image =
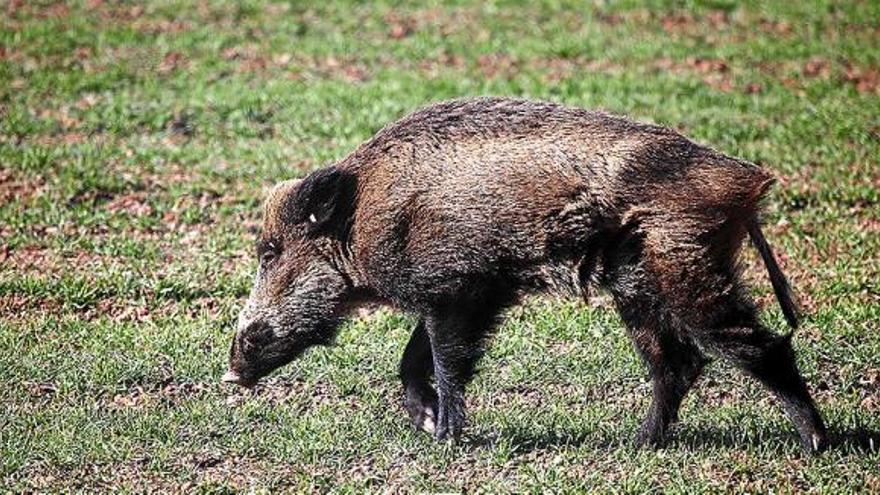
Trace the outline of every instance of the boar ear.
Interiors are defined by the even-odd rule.
[[[299,186],[291,199],[289,212],[291,221],[295,223],[306,223],[307,231],[310,235],[331,234],[342,235],[347,229],[354,204],[356,185],[354,175],[335,166],[331,166],[314,172],[305,178]]]

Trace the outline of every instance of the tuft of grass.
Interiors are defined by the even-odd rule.
[[[113,2],[9,3],[0,19],[0,481],[8,491],[124,490],[198,491],[386,491],[841,492],[880,490],[880,327],[880,115],[880,5],[876,2],[758,2],[642,0],[588,4],[577,2],[326,2],[319,4],[220,1],[198,4],[164,0],[139,5]],[[809,313],[794,342],[803,368],[837,443],[825,456],[803,458],[789,423],[765,392],[721,362],[713,366],[686,401],[670,447],[658,452],[637,451],[630,443],[650,396],[650,385],[616,315],[608,308],[563,301],[534,301],[511,312],[469,390],[470,423],[461,445],[436,444],[406,425],[395,366],[414,321],[386,311],[346,324],[335,347],[313,350],[250,394],[219,385],[233,324],[254,267],[250,248],[263,194],[276,181],[301,175],[343,156],[387,123],[426,103],[454,97],[485,94],[514,95],[603,109],[671,126],[703,143],[763,164],[780,177],[768,203],[768,233]],[[747,272],[761,298],[770,293],[762,270],[754,263]],[[775,304],[766,305],[766,322],[783,332],[783,320]]]

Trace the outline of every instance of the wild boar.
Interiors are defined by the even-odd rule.
[[[739,276],[737,255],[747,234],[759,251],[787,321],[796,328],[799,318],[788,286],[759,227],[760,202],[774,179],[757,165],[696,144],[671,129],[553,103],[490,97],[449,101],[428,106],[392,123],[340,161],[303,178],[280,183],[270,193],[264,207],[263,226],[256,248],[259,264],[252,292],[240,315],[225,381],[248,386],[314,345],[330,344],[341,322],[359,303],[378,301],[419,317],[400,364],[406,409],[414,425],[442,439],[459,437],[465,420],[465,389],[502,313],[527,295],[540,292],[583,297],[592,283],[609,291],[636,347],[650,370],[654,399],[635,439],[640,446],[661,446],[685,396],[712,355],[728,360],[766,386],[780,401],[808,451],[819,451],[826,446],[826,429],[796,365],[789,336],[774,335],[759,322],[757,310]]]

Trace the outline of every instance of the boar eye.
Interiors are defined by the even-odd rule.
[[[262,266],[267,266],[277,258],[280,254],[280,250],[275,243],[271,242],[263,243],[258,245],[259,260]]]
[[[242,337],[241,342],[243,352],[249,352],[258,351],[272,342],[272,332],[270,327],[263,323],[254,323],[249,327]]]
[[[268,250],[261,255],[260,262],[265,266],[267,265],[276,259],[278,255],[275,250]]]

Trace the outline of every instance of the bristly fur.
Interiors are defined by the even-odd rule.
[[[230,375],[248,385],[311,345],[330,342],[341,318],[360,301],[376,300],[418,315],[420,319],[402,359],[400,371],[406,394],[405,405],[414,424],[441,439],[459,436],[464,422],[464,390],[502,313],[524,295],[539,292],[583,296],[591,279],[610,291],[637,348],[651,371],[654,400],[637,438],[641,445],[661,445],[683,398],[712,354],[729,360],[765,384],[779,398],[809,450],[820,450],[825,444],[825,428],[796,367],[789,339],[774,335],[761,326],[737,270],[737,256],[746,235],[750,235],[761,254],[788,322],[797,323],[788,286],[757,224],[761,199],[773,178],[756,165],[697,144],[667,128],[557,104],[505,98],[473,98],[430,105],[391,124],[339,162],[299,181],[282,183],[267,199],[262,237],[261,267],[233,344]]]

